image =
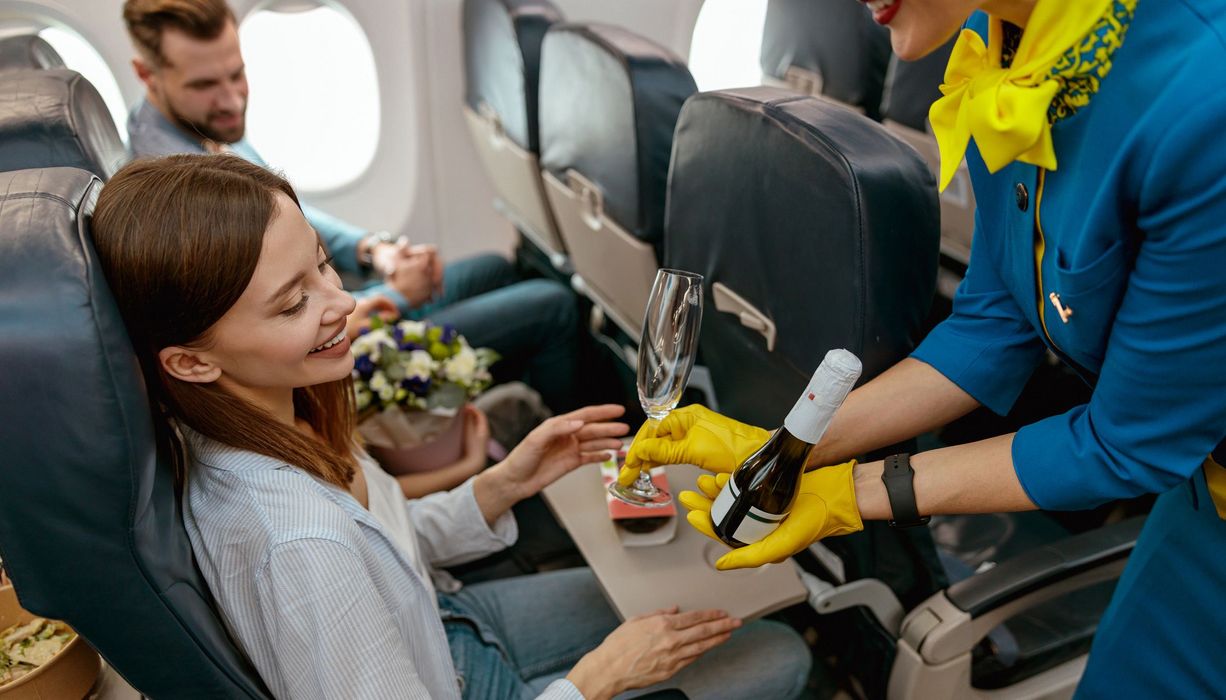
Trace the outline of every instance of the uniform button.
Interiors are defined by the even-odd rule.
[[[1028,207],[1029,197],[1027,188],[1023,183],[1019,182],[1015,186],[1015,199],[1018,209],[1023,212],[1027,211]]]

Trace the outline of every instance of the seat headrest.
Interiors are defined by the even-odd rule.
[[[546,33],[551,26],[562,20],[562,15],[549,0],[463,0],[463,31],[465,56],[466,102],[475,112],[490,110],[497,115],[506,134],[521,147],[533,153],[539,153],[537,117],[541,45]]]
[[[0,74],[0,171],[34,168],[71,167],[84,169],[106,180],[121,166],[127,155],[110,113],[96,89],[78,73],[64,69],[18,71]]]
[[[98,178],[78,168],[51,168],[0,173],[0,388],[0,546],[24,607],[35,613],[67,620],[139,690],[151,697],[268,697],[250,667],[229,641],[194,561],[182,519],[171,467],[155,447],[150,410],[137,361],[94,251],[87,221],[102,185]]]
[[[37,35],[31,34],[10,37],[0,40],[0,72],[14,70],[39,69],[53,69],[66,67],[63,60],[49,43]]]
[[[939,244],[939,211],[934,178],[918,154],[879,124],[841,105],[777,88],[760,87],[699,94],[687,102],[678,122],[671,177],[664,264],[705,274],[708,293],[717,282],[728,287],[773,322],[779,335],[772,356],[790,368],[798,392],[829,348],[846,347],[862,359],[867,380],[907,355],[932,302]],[[764,357],[766,344],[734,315],[714,313],[704,316],[704,344],[708,325],[724,322],[736,332],[714,344],[724,348],[760,348]],[[753,369],[732,369],[741,384],[754,388]],[[723,350],[707,344],[709,365]],[[716,384],[722,406],[724,390]]]
[[[565,181],[565,171],[575,169],[602,190],[605,212],[630,233],[643,240],[657,244],[662,238],[668,173],[676,120],[684,101],[698,90],[683,60],[650,40],[617,27],[594,24],[557,25],[546,35],[541,71],[541,166]]]
[[[896,56],[892,56],[882,95],[882,118],[891,120],[920,131],[926,131],[929,108],[941,96],[940,89],[956,37],[931,53],[915,62],[903,61]]]
[[[869,117],[877,119],[883,83],[891,51],[888,31],[874,22],[868,9],[861,3],[844,0],[769,0],[764,27],[760,55],[762,69],[765,74],[780,80],[787,78],[788,69],[794,66],[821,77],[820,94],[864,110]]]

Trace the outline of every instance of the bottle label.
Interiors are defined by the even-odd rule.
[[[747,545],[757,542],[763,539],[777,528],[787,514],[775,514],[767,513],[751,506],[742,521],[736,527],[731,536],[736,540]],[[725,518],[740,494],[735,485],[735,480],[730,478],[712,505],[711,514],[713,523],[719,523]]]

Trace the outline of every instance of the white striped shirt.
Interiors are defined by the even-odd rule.
[[[410,501],[403,499],[398,484],[363,453],[359,460],[367,481],[371,511],[365,510],[349,493],[272,458],[230,447],[183,428],[192,455],[183,516],[194,553],[229,630],[276,698],[360,699],[409,698],[460,699],[460,693],[428,568],[468,562],[508,546],[518,536],[514,518],[509,512],[488,528],[474,497],[471,480],[453,490]],[[561,679],[547,687],[541,698],[583,700],[573,683]]]

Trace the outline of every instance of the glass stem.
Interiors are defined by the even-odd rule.
[[[648,469],[644,468],[640,472],[637,477],[635,486],[639,491],[649,493],[654,490],[654,482],[652,481],[650,473]]]

